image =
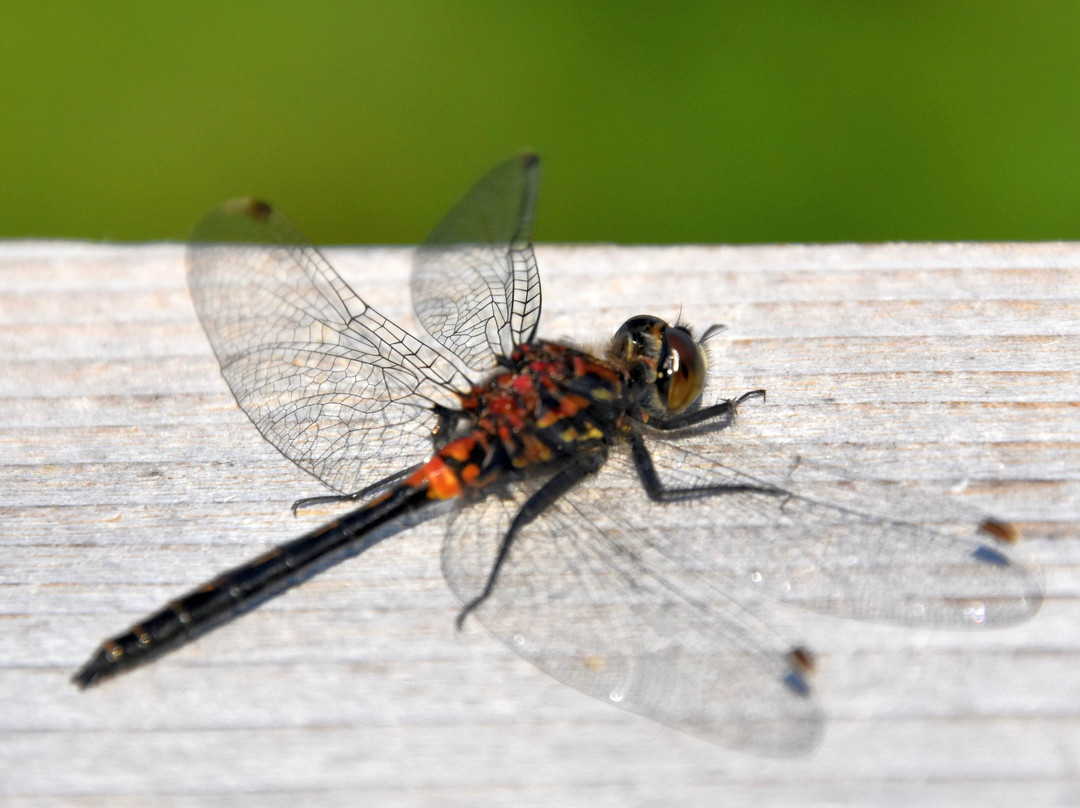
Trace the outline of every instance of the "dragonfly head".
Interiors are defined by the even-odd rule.
[[[609,346],[608,355],[610,359],[628,367],[631,387],[640,392],[646,409],[654,415],[675,414],[685,410],[701,396],[706,378],[707,361],[704,350],[687,327],[671,325],[659,318],[649,315],[638,315],[628,320],[618,329]]]

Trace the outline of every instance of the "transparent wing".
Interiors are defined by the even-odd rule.
[[[520,532],[502,568],[493,594],[473,612],[494,637],[553,677],[592,696],[718,743],[763,755],[787,756],[805,753],[817,745],[822,731],[822,715],[791,655],[792,648],[718,587],[708,571],[680,551],[684,535],[655,535],[646,521],[652,517],[626,451],[618,446],[598,474],[560,499]],[[491,496],[457,513],[450,526],[443,552],[443,573],[457,597],[466,603],[484,589],[501,537],[539,479],[512,486],[505,496]],[[667,527],[676,531],[681,523],[672,520]]]
[[[823,466],[733,431],[697,433],[679,442],[656,439],[649,444],[656,469],[666,487],[692,489],[710,485],[752,485],[785,489],[786,494],[734,490],[661,503],[647,499],[628,453],[614,450],[603,470],[560,499],[518,535],[491,596],[474,613],[494,636],[549,674],[583,692],[720,743],[763,754],[784,755],[808,751],[820,736],[820,716],[791,662],[790,648],[765,626],[787,604],[835,615],[910,626],[976,629],[1022,621],[1037,612],[1043,595],[1040,571],[978,529],[986,517],[948,499],[918,494]],[[466,603],[483,590],[502,536],[535,482],[462,512],[452,523],[444,549],[443,572],[458,597]]]
[[[479,181],[444,218],[416,253],[411,280],[411,293],[416,316],[431,336],[475,371],[486,371],[493,367],[496,357],[508,355],[515,345],[532,340],[540,316],[541,296],[539,276],[531,243],[531,235],[538,188],[539,160],[534,154],[525,154],[500,164]]]
[[[741,591],[743,602],[775,601],[838,616],[905,626],[954,629],[1000,626],[1024,621],[1036,613],[1042,602],[1042,574],[1019,548],[1006,547],[996,536],[1005,527],[953,499],[930,495],[885,482],[859,478],[850,471],[822,465],[768,443],[747,438],[736,430],[698,436],[685,442],[656,440],[649,445],[665,488],[691,488],[706,485],[756,485],[773,487],[786,493],[723,492],[670,506],[649,505],[656,522],[647,526],[653,541],[662,541],[657,525],[678,524],[682,537],[680,552],[716,567],[715,580],[732,591]]]
[[[384,438],[414,435],[416,440],[394,440],[395,463],[402,468],[419,461],[431,452],[432,405],[457,406],[453,390],[468,390],[469,382],[447,359],[374,311],[347,286],[325,259],[286,219],[261,201],[239,199],[224,203],[197,225],[188,249],[188,281],[194,305],[236,400],[265,438],[295,463],[341,493],[355,492],[384,473],[378,461],[385,453]]]

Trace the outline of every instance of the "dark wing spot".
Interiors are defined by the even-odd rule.
[[[1020,531],[1011,523],[999,521],[994,519],[987,519],[979,525],[979,532],[993,537],[999,541],[1011,544],[1017,543],[1020,538]]]
[[[813,673],[816,665],[816,661],[810,651],[804,647],[795,647],[788,653],[788,659],[791,664],[802,673]]]
[[[249,216],[260,221],[264,221],[268,219],[272,212],[272,207],[266,202],[249,197],[248,201],[247,212]]]

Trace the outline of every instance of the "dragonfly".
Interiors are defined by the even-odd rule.
[[[531,235],[539,183],[539,159],[524,153],[493,168],[454,206],[414,255],[409,288],[422,339],[383,317],[347,285],[317,249],[272,206],[249,198],[225,202],[196,226],[187,254],[188,282],[196,310],[237,403],[269,443],[336,493],[297,502],[293,509],[327,501],[353,502],[354,509],[201,585],[102,644],[72,680],[85,688],[171,651],[317,572],[428,516],[450,511],[441,560],[445,579],[461,604],[456,625],[475,619],[506,646],[556,679],[602,700],[710,741],[761,755],[788,756],[812,751],[823,735],[823,714],[810,684],[814,656],[770,627],[777,605],[902,626],[980,630],[1025,621],[1038,610],[1043,592],[1038,567],[1015,552],[1016,527],[954,503],[817,463],[793,450],[741,435],[736,427],[764,405],[764,389],[726,398],[710,393],[707,343],[722,327],[696,331],[651,315],[634,315],[597,351],[537,338],[542,295]]]

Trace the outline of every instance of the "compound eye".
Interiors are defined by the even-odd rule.
[[[617,331],[613,338],[608,354],[620,362],[634,363],[645,357],[656,358],[660,351],[660,335],[667,324],[652,315],[638,315],[627,320]]]
[[[657,385],[669,412],[677,413],[683,410],[697,400],[703,391],[706,374],[706,359],[699,345],[688,331],[673,325],[666,330],[665,339],[667,350],[663,358],[658,377]]]

